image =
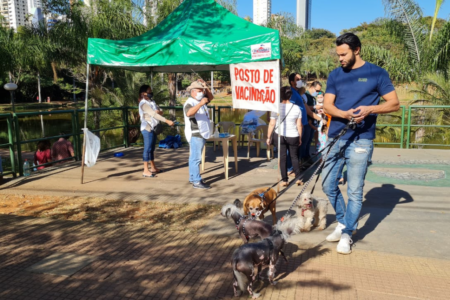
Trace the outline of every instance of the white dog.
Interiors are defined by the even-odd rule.
[[[313,197],[310,193],[303,193],[300,198],[298,202],[297,215],[299,220],[298,225],[301,232],[307,232],[311,230],[312,226],[316,227],[317,226],[320,231],[326,228],[326,218],[328,207],[328,200],[324,199],[317,199]]]

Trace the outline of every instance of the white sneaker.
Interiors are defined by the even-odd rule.
[[[340,223],[339,222],[337,226],[335,229],[331,234],[326,237],[326,240],[330,242],[336,242],[340,241],[343,228],[344,229],[345,229],[345,225]]]
[[[345,233],[343,233],[341,238],[337,246],[337,252],[341,254],[348,254],[352,253],[351,246],[351,245],[353,242],[349,235]]]

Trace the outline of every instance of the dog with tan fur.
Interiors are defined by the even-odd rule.
[[[277,222],[276,211],[276,203],[275,199],[277,198],[277,193],[274,189],[270,188],[269,191],[266,187],[264,188],[260,188],[253,191],[247,196],[243,202],[244,215],[247,216],[251,214],[252,218],[259,215],[259,219],[264,219],[264,213],[270,210],[272,214],[273,224],[274,226]]]

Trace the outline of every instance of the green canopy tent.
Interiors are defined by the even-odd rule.
[[[233,14],[213,0],[186,0],[175,9],[170,15],[153,29],[139,36],[123,40],[109,40],[92,38],[88,39],[87,70],[89,79],[89,65],[121,68],[143,72],[170,72],[174,73],[229,70],[229,64],[274,60],[281,60],[281,48],[279,32],[276,30],[255,25]],[[265,43],[271,43],[271,56],[260,59],[252,59],[252,46]],[[87,128],[87,105],[88,95],[86,91],[85,116],[85,128]],[[84,157],[85,141],[83,151],[83,167],[84,165]],[[88,92],[88,79],[85,86]]]

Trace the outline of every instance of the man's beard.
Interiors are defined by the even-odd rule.
[[[357,55],[353,54],[351,59],[350,59],[345,67],[342,68],[348,69],[352,69],[352,68],[356,62],[356,56]]]

